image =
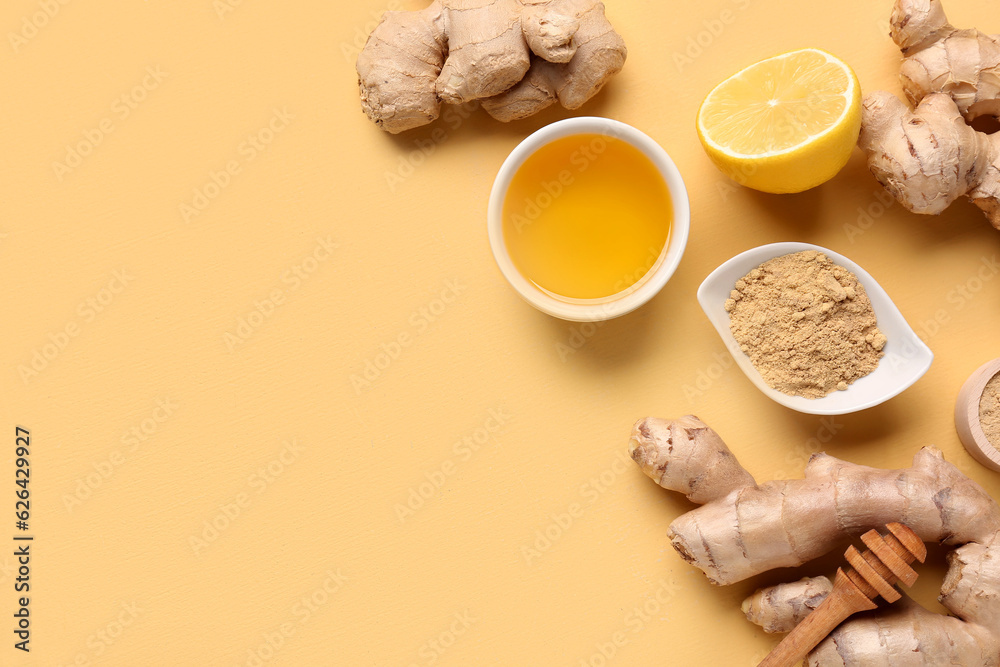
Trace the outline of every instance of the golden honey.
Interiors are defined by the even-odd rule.
[[[554,295],[575,299],[601,299],[620,293],[641,280],[655,264],[668,240],[672,221],[672,204],[669,190],[658,168],[642,151],[622,139],[596,134],[582,134],[561,138],[547,144],[528,157],[514,175],[503,205],[503,230],[506,247],[515,266],[525,278]]]

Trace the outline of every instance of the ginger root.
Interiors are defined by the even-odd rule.
[[[742,611],[750,621],[758,625],[767,633],[788,633],[820,604],[833,589],[833,584],[825,577],[804,578],[798,581],[761,589],[745,600],[742,605]]]
[[[690,416],[673,421],[651,418],[640,420],[633,429],[628,450],[641,469],[662,487],[683,493],[702,506],[679,517],[670,525],[670,541],[681,557],[702,570],[713,584],[728,585],[774,568],[796,567],[833,549],[851,537],[893,521],[905,523],[924,540],[958,546],[949,555],[949,570],[938,600],[958,618],[937,615],[912,602],[850,619],[815,648],[806,664],[857,667],[873,665],[1000,665],[1000,506],[979,486],[946,461],[938,450],[924,447],[915,455],[912,469],[884,470],[848,463],[820,453],[811,457],[803,479],[756,484],[715,432],[697,418]],[[805,580],[762,590],[743,603],[748,617],[772,633],[788,631],[826,596],[828,582]]]
[[[957,29],[949,23],[939,0],[897,0],[890,19],[890,36],[905,56],[899,74],[903,89],[911,105],[915,106],[926,96],[932,93],[946,93],[954,100],[962,115],[970,121],[981,115],[1000,115],[1000,37],[987,35],[975,29]]]
[[[900,73],[904,94],[915,108],[912,112],[892,94],[880,91],[864,98],[859,145],[868,156],[868,166],[879,182],[906,208],[916,213],[938,214],[964,194],[985,212],[994,227],[1000,228],[1000,141],[1000,135],[987,135],[966,124],[983,115],[1000,116],[1000,37],[987,35],[975,29],[959,30],[949,24],[939,0],[896,0],[890,23],[892,38],[905,56]]]
[[[947,94],[935,93],[924,98],[912,112],[893,95],[880,91],[865,97],[862,115],[862,127],[859,144],[868,155],[868,167],[879,182],[907,209],[916,213],[939,214],[962,195],[967,195],[973,203],[983,210],[994,227],[1000,228],[1000,150],[999,135],[988,135],[978,132],[965,123],[955,102]]]
[[[599,92],[608,79],[622,69],[627,53],[624,43],[606,18],[603,4],[597,0],[436,0],[423,11],[387,12],[368,40],[357,61],[363,109],[372,121],[388,132],[397,133],[433,122],[439,116],[441,103],[460,104],[479,99],[490,116],[505,122],[528,117],[558,101],[567,109],[577,109]]]

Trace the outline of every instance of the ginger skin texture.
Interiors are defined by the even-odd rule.
[[[880,90],[864,98],[859,145],[868,157],[868,167],[876,178],[904,207],[915,213],[939,214],[964,194],[985,212],[992,225],[1000,230],[1000,134],[990,135],[974,130],[968,123],[980,116],[1000,116],[1000,37],[987,35],[975,29],[958,30],[949,24],[939,0],[896,0],[891,19],[891,37],[905,55],[900,73],[903,89],[913,111],[890,94]]]
[[[478,100],[492,117],[505,122],[529,117],[558,101],[567,109],[577,109],[595,95],[611,77],[622,69],[627,53],[624,43],[606,18],[603,4],[597,0],[436,0],[424,10],[387,12],[368,40],[357,61],[362,105],[369,118],[388,133],[398,133],[433,122],[440,114],[441,103],[460,104]]]
[[[671,421],[647,417],[635,424],[629,444],[630,454],[642,470],[663,488],[680,492],[701,506],[678,517],[670,526],[670,541],[682,558],[702,570],[713,584],[728,585],[775,568],[798,566],[845,544],[852,537],[894,521],[908,525],[925,541],[957,546],[948,555],[949,569],[938,599],[954,616],[934,614],[906,598],[885,609],[851,617],[810,653],[806,665],[842,667],[960,665],[998,666],[1000,656],[1000,507],[981,487],[944,460],[939,450],[925,447],[915,454],[913,468],[886,470],[852,464],[820,453],[811,457],[803,479],[775,481],[758,485],[740,465],[718,435],[694,415]],[[770,632],[787,632],[821,602],[831,588],[826,578],[813,578],[764,589],[747,599],[743,608],[749,619]]]

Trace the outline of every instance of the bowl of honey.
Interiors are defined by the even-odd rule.
[[[681,175],[664,149],[646,134],[622,122],[600,117],[577,117],[543,127],[520,143],[502,164],[494,183],[488,207],[488,229],[491,248],[502,274],[523,299],[545,313],[566,320],[585,322],[602,321],[623,315],[645,304],[663,288],[678,266],[687,242],[690,223],[689,201]]]

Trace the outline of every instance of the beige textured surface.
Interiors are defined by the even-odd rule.
[[[730,328],[743,353],[747,355],[768,385],[784,393],[809,398],[819,398],[837,390],[846,390],[850,383],[876,370],[887,338],[878,330],[876,317],[867,294],[855,275],[817,251],[809,250],[770,259],[738,280],[725,306],[730,315]]]
[[[995,447],[1000,447],[1000,374],[993,376],[985,386],[979,405],[979,418],[981,427],[988,440]]]

